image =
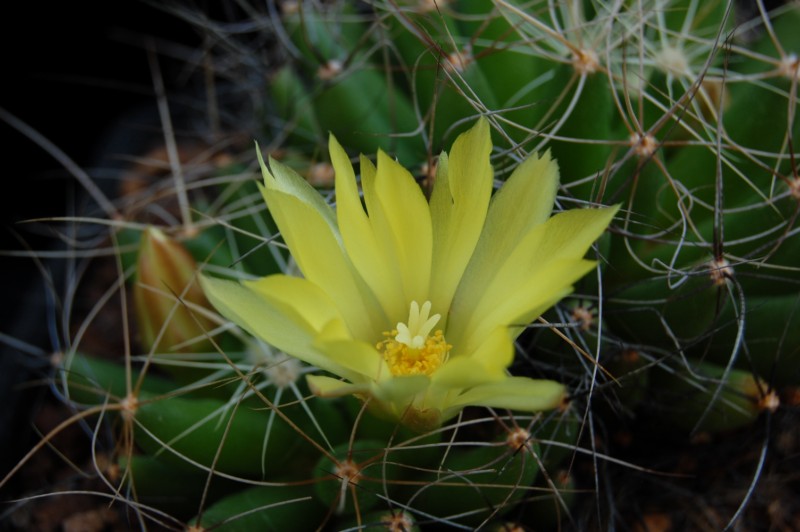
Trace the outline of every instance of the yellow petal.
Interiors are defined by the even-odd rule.
[[[266,166],[259,148],[257,154],[264,181],[264,186],[268,189],[278,190],[297,198],[317,211],[330,227],[335,228],[335,215],[331,206],[327,204],[322,196],[304,179],[289,167],[271,158],[270,163],[271,172]]]
[[[346,251],[354,266],[374,294],[386,315],[395,315],[403,310],[407,304],[404,300],[398,266],[391,257],[386,254],[378,242],[372,226],[362,205],[353,169],[345,152],[333,136],[330,136],[329,146],[332,163],[335,169],[336,207],[338,225]],[[369,164],[362,164],[362,170],[365,174],[364,180],[370,182],[369,189],[374,181],[374,168]]]
[[[361,394],[369,392],[370,386],[363,384],[352,384],[344,381],[321,375],[307,375],[306,379],[312,393],[318,396],[325,397],[339,397],[354,394]]]
[[[591,245],[605,229],[617,211],[617,207],[599,209],[577,209],[558,214],[527,232],[504,260],[476,256],[475,260],[490,261],[496,269],[481,279],[473,276],[464,279],[454,300],[447,340],[457,346],[465,343],[464,337],[473,338],[469,343],[474,349],[474,343],[497,326],[510,325],[523,316],[538,317],[535,309],[545,310],[542,305],[568,293],[572,284],[591,269],[592,263],[581,260]]]
[[[521,327],[531,322],[573,290],[571,285],[595,267],[595,262],[584,260],[563,259],[555,261],[549,261],[547,266],[531,274],[530,278],[523,283],[516,286],[514,290],[506,289],[502,292],[508,296],[504,301],[494,297],[482,301],[460,341],[467,353],[473,353],[497,327],[520,325],[516,330],[517,334],[521,331]]]
[[[457,138],[449,155],[443,153],[439,159],[436,177],[430,203],[433,232],[433,250],[430,298],[436,309],[448,309],[456,289],[478,241],[485,221],[493,184],[493,171],[490,163],[491,143],[488,121],[482,118],[469,130]]]
[[[474,363],[484,368],[485,373],[496,378],[504,375],[505,370],[510,366],[514,358],[514,345],[511,333],[506,326],[499,326],[490,331],[482,337],[483,341],[477,345],[474,349],[467,351],[470,360]]]
[[[523,237],[533,228],[545,222],[550,215],[558,187],[559,178],[557,165],[547,152],[541,157],[532,154],[518,166],[506,182],[492,198],[482,233],[457,291],[456,297],[462,314],[475,307],[484,290],[475,287],[485,287],[495,273],[498,266],[504,263]],[[460,317],[453,314],[449,319],[457,321]]]
[[[349,378],[355,375],[334,362],[314,347],[313,343],[326,319],[336,320],[338,313],[323,292],[306,280],[272,276],[259,280],[261,290],[255,291],[237,282],[200,276],[201,287],[210,301],[221,314],[255,336],[283,351],[327,371]],[[292,288],[285,288],[274,297],[268,287],[272,285],[285,286],[283,281],[293,279],[292,286],[296,297],[292,297]]]
[[[323,289],[337,305],[353,336],[371,341],[375,331],[385,326],[386,320],[374,297],[355,271],[339,241],[338,235],[316,208],[294,196],[274,189],[261,188],[271,213],[301,271],[307,279]]]
[[[373,381],[379,382],[392,378],[391,372],[383,358],[373,345],[357,341],[339,339],[324,330],[314,343],[315,348],[324,353],[335,363],[361,376],[361,378],[351,379],[354,383]]]
[[[377,171],[374,181],[375,206],[367,205],[374,234],[383,254],[397,265],[403,289],[405,305],[414,300],[421,301],[427,300],[430,280],[432,247],[432,232],[429,206],[420,188],[409,172],[382,152],[379,152]],[[407,311],[407,306],[398,315],[390,316],[393,322],[402,321]],[[445,309],[433,309],[438,312]]]
[[[487,218],[485,231],[487,235],[480,238],[491,244],[496,253],[500,256],[507,255],[513,248],[516,242],[533,227],[547,221],[551,214],[559,184],[558,166],[548,151],[541,158],[536,154],[532,154],[516,167],[512,174],[492,199]]]
[[[523,377],[509,377],[501,381],[489,383],[477,386],[463,393],[449,404],[445,417],[450,417],[466,406],[482,406],[532,412],[552,409],[561,405],[566,397],[566,389],[562,384],[547,380],[536,380]]]
[[[557,214],[547,221],[547,231],[539,251],[547,256],[555,258],[564,257],[582,257],[591,245],[606,229],[619,209],[619,205],[610,207],[598,208],[574,209]]]
[[[484,366],[482,362],[477,362],[467,357],[459,357],[457,358],[452,358],[444,365],[431,375],[431,379],[433,386],[440,388],[465,389],[478,385],[505,378],[504,372],[494,372],[490,371]]]
[[[267,301],[279,306],[296,321],[301,319],[307,323],[310,329],[318,333],[331,321],[341,321],[343,318],[333,300],[317,285],[305,279],[279,274],[264,277],[253,281],[243,281],[243,286]]]

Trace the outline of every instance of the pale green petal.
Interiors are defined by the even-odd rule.
[[[368,397],[369,410],[380,417],[395,421],[401,420],[408,412],[409,407],[413,404],[416,398],[420,397],[430,385],[430,380],[425,376],[407,376],[403,377],[394,377],[378,383],[373,382],[368,389],[354,391],[364,397]]]
[[[376,384],[373,388],[373,395],[375,399],[388,405],[392,405],[392,412],[399,418],[405,409],[413,400],[417,395],[423,392],[430,386],[431,382],[430,378],[424,375],[413,375],[411,376],[403,376],[393,377]]]
[[[327,204],[322,196],[301,176],[289,167],[271,158],[270,163],[271,172],[266,166],[259,148],[257,154],[264,181],[264,186],[269,189],[277,190],[296,197],[317,211],[330,227],[335,228],[335,214],[331,206]]]
[[[344,381],[321,375],[307,375],[306,379],[310,389],[315,395],[323,397],[340,397],[353,394],[360,394],[369,393],[370,386],[365,384],[352,384]]]
[[[314,346],[321,352],[325,353],[332,361],[349,370],[362,376],[360,379],[350,379],[356,383],[370,380],[380,382],[392,378],[391,372],[383,358],[373,345],[358,341],[348,340],[342,340],[336,335],[324,331],[315,341]]]
[[[394,321],[401,321],[407,316],[409,303],[413,300],[424,302],[428,297],[431,269],[432,243],[432,232],[429,206],[419,186],[409,172],[383,152],[379,152],[377,170],[374,181],[375,203],[374,207],[367,203],[368,212],[375,236],[383,254],[398,266],[406,306],[398,315],[389,317]],[[434,308],[434,312],[441,312],[447,309],[438,309]]]
[[[309,327],[313,330],[319,332],[331,321],[342,321],[343,318],[335,304],[330,298],[320,287],[306,279],[279,274],[275,274],[252,281],[243,281],[242,285],[264,299],[282,307],[288,312],[296,313],[295,319],[301,319],[308,323]]]
[[[404,299],[399,272],[397,265],[383,250],[378,241],[362,204],[352,166],[346,153],[331,134],[329,145],[331,160],[335,170],[335,181],[338,225],[347,254],[358,272],[372,291],[387,315],[395,315],[399,312],[404,312],[408,304]],[[365,177],[365,181],[374,182],[374,172],[370,172],[372,164],[362,164],[364,174],[371,174]],[[394,326],[392,322],[384,326]]]
[[[313,346],[314,340],[318,334],[326,315],[335,321],[337,313],[331,307],[327,296],[306,280],[295,279],[306,285],[299,289],[297,298],[283,299],[252,290],[237,282],[200,276],[200,283],[208,299],[221,314],[255,336],[283,351],[327,371],[350,378],[353,374],[327,357]],[[283,276],[276,276],[273,281],[269,276],[262,281],[267,284],[287,279]],[[309,314],[309,304],[319,308],[315,313]],[[310,295],[317,289],[317,298],[315,306]]]
[[[475,307],[484,290],[475,287],[485,287],[490,281],[499,266],[503,264],[515,249],[521,239],[535,227],[545,222],[551,213],[559,183],[558,166],[547,151],[541,158],[534,154],[525,159],[515,170],[506,182],[492,198],[484,227],[474,253],[466,269],[461,283],[457,289],[455,304],[459,307],[457,312],[453,311],[449,319],[459,321]],[[457,328],[466,325],[462,322]]]
[[[430,380],[424,376],[412,376],[392,378],[380,384],[370,383],[353,384],[326,376],[316,375],[308,375],[307,381],[312,392],[316,395],[324,397],[338,397],[346,395],[355,394],[369,398],[369,406],[372,411],[393,420],[401,420],[409,407],[417,396],[424,392],[430,384]]]
[[[505,372],[491,371],[480,362],[477,362],[467,357],[461,357],[457,358],[452,358],[444,365],[431,375],[432,385],[439,388],[466,389],[481,384],[505,378]]]
[[[561,406],[566,396],[566,389],[562,384],[547,380],[535,380],[523,377],[509,377],[501,381],[489,383],[477,386],[463,393],[452,401],[448,406],[445,417],[450,417],[466,406],[482,406],[532,412],[552,409]]]
[[[457,138],[449,155],[443,153],[439,159],[430,205],[433,233],[433,252],[430,294],[434,309],[448,309],[456,289],[478,241],[485,221],[493,184],[493,171],[489,160],[492,148],[488,121],[482,118],[468,131]]]
[[[338,239],[338,235],[315,208],[296,197],[274,189],[263,188],[262,191],[271,213],[281,233],[300,269],[306,278],[323,289],[337,305],[353,336],[372,341],[372,336],[385,326],[386,320],[380,307],[351,264]]]

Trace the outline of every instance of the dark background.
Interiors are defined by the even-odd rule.
[[[142,44],[148,36],[196,46],[200,39],[188,25],[140,0],[75,2],[6,2],[0,14],[0,59],[0,106],[36,130],[91,174],[102,142],[120,117],[131,110],[154,103],[152,78],[147,54]],[[73,179],[53,157],[0,118],[0,157],[2,184],[0,191],[0,251],[25,249],[46,250],[55,244],[45,225],[19,224],[21,220],[66,214],[80,192]],[[31,410],[46,389],[26,384],[47,375],[47,361],[11,347],[0,339],[0,477],[29,446]],[[41,276],[33,260],[0,255],[0,332],[50,352],[55,344],[48,336],[48,316],[53,316],[53,302],[47,299]],[[174,64],[162,61],[168,91],[175,88]],[[58,265],[47,265],[58,276]]]
[[[99,141],[121,114],[134,107],[153,101],[151,76],[146,52],[139,41],[149,36],[193,44],[199,40],[190,28],[167,13],[138,0],[121,0],[112,2],[11,2],[4,6],[0,22],[3,80],[0,84],[0,106],[38,131],[84,168],[92,162]],[[64,212],[66,182],[73,181],[51,156],[8,125],[0,121],[0,137],[2,141],[4,188],[2,195],[3,248],[16,247],[5,224],[32,217],[54,215]],[[172,78],[167,72],[166,83]]]

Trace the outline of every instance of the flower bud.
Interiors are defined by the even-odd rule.
[[[195,280],[197,265],[194,259],[182,244],[174,240],[158,229],[150,227],[143,232],[140,244],[137,268],[137,279],[133,290],[136,315],[141,343],[145,351],[177,352],[195,352],[208,351],[211,346],[204,333],[214,328],[213,322],[199,311],[198,307],[211,308],[202,290]]]

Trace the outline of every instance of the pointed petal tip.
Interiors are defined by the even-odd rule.
[[[490,130],[490,124],[488,119],[483,115],[481,115],[476,122],[472,128],[470,128],[474,130],[480,134],[488,134]]]
[[[596,219],[590,222],[602,227],[603,233],[608,227],[623,205],[620,203],[607,206],[590,207],[585,210],[595,211],[595,215]]]
[[[461,407],[475,405],[531,412],[550,410],[563,407],[567,398],[567,389],[563,384],[549,380],[538,380],[525,377],[509,377],[504,380],[475,387],[461,395],[453,405]]]
[[[316,396],[329,398],[336,397],[340,397],[353,394],[362,394],[369,391],[369,387],[364,385],[354,384],[341,380],[321,375],[306,375],[306,381],[310,390]]]
[[[331,151],[335,148],[339,150],[344,151],[341,145],[333,132],[329,130],[328,135],[328,143],[329,151]]]

